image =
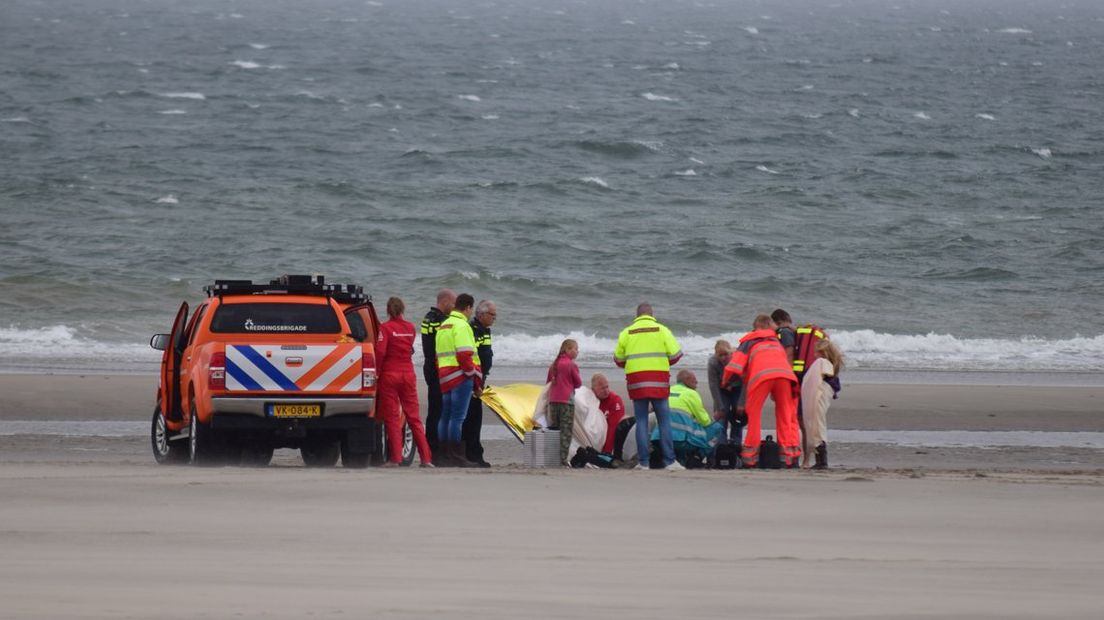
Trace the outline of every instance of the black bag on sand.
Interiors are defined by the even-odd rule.
[[[589,464],[594,465],[600,468],[617,468],[612,456],[599,452],[592,447],[580,447],[572,458],[570,463],[573,468],[582,468]]]
[[[782,469],[780,447],[771,434],[761,441],[758,467],[764,469]]]
[[[734,469],[739,467],[740,459],[740,445],[733,443],[721,443],[715,447],[714,453],[711,459],[711,467],[715,469]]]

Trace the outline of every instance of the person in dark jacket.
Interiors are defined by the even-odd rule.
[[[708,359],[708,381],[713,403],[713,417],[724,425],[725,431],[722,438],[737,444],[742,443],[742,435],[743,425],[737,410],[739,391],[734,392],[722,383],[723,372],[732,354],[731,344],[725,340],[718,340],[715,345],[715,354]]]
[[[431,452],[438,452],[438,424],[440,419],[442,406],[442,396],[436,362],[436,332],[454,307],[457,295],[453,290],[445,288],[438,292],[435,306],[428,311],[421,324],[421,334],[422,350],[424,357],[423,374],[427,387],[427,411],[425,423],[426,436]]]
[[[486,386],[493,358],[491,328],[497,317],[497,306],[493,301],[481,300],[477,305],[471,323],[476,345],[476,352],[482,372],[482,385]],[[490,463],[483,458],[484,450],[481,444],[481,434],[483,411],[481,399],[473,396],[462,430],[462,440],[465,446],[465,452],[468,460],[477,464],[481,467],[490,467]]]

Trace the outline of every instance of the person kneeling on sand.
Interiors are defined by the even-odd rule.
[[[562,465],[569,466],[569,453],[574,422],[574,391],[582,385],[581,377],[577,366],[574,361],[578,354],[578,345],[574,339],[566,339],[562,343],[557,357],[549,367],[546,380],[550,385],[548,392],[548,421],[551,427],[558,427],[560,432],[560,459]]]
[[[694,372],[687,369],[678,371],[676,384],[670,388],[668,403],[671,418],[672,438],[677,459],[684,464],[696,456],[699,467],[711,456],[724,431],[723,424],[712,417],[704,407],[701,397],[696,390],[699,383]],[[651,442],[660,441],[658,428],[651,433]]]
[[[805,413],[804,451],[802,467],[808,469],[811,455],[815,452],[815,462],[812,469],[824,469],[828,468],[826,437],[827,433],[826,420],[826,413],[832,401],[836,396],[836,386],[826,379],[837,378],[844,365],[843,356],[837,347],[829,340],[825,339],[818,342],[815,347],[816,359],[807,370],[801,384],[801,398]]]
[[[604,454],[613,454],[617,427],[625,416],[624,404],[622,398],[611,390],[608,378],[603,373],[595,373],[591,379],[591,389],[599,400],[599,408],[605,416],[607,424],[607,431],[602,450]]]

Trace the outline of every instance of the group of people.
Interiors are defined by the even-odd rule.
[[[782,309],[755,317],[752,328],[734,348],[726,341],[718,341],[707,368],[714,409],[708,414],[697,391],[697,378],[691,370],[680,370],[672,387],[669,370],[684,356],[670,329],[656,319],[650,304],[639,304],[634,321],[619,333],[613,361],[624,370],[635,423],[635,442],[640,459],[635,469],[648,469],[652,434],[657,435],[663,470],[684,470],[677,457],[674,443],[696,437],[739,445],[743,467],[756,467],[760,456],[762,410],[768,396],[774,401],[777,433],[783,467],[827,468],[826,411],[841,388],[837,377],[843,366],[842,354],[821,328],[811,325],[795,328],[791,316]],[[376,354],[379,372],[377,417],[383,421],[389,446],[402,446],[402,411],[414,438],[422,466],[489,467],[481,445],[482,403],[479,397],[492,367],[493,356],[491,329],[497,317],[496,303],[443,289],[421,323],[420,332],[424,357],[423,376],[429,392],[425,428],[420,419],[412,355],[416,334],[414,325],[405,320],[403,300],[392,296],[387,303],[388,320],[380,325]],[[574,419],[574,394],[583,382],[575,360],[579,352],[578,342],[565,339],[546,376],[549,424],[561,429],[560,460],[567,466]],[[607,420],[607,435],[601,452],[614,453],[615,433],[625,415],[624,401],[611,390],[607,376],[596,372],[589,383]],[[393,449],[385,466],[398,466],[402,460],[401,450]],[[649,415],[655,413],[656,429],[650,432]]]

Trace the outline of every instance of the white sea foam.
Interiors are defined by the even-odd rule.
[[[168,109],[166,110],[162,110],[157,113],[167,115],[182,115],[187,114],[187,111],[182,109]]]
[[[159,198],[155,200],[155,203],[164,204],[178,204],[179,201],[174,195],[170,194]]]
[[[61,369],[72,368],[82,368],[141,369],[156,370],[156,364],[160,359],[161,353],[150,348],[145,340],[149,336],[144,334],[141,342],[116,343],[98,341],[78,335],[78,329],[64,325],[54,325],[35,329],[23,329],[12,326],[6,328],[0,327],[0,358],[4,367],[9,370],[28,367]]]
[[[913,116],[918,119],[925,120],[930,120],[931,117],[926,113],[924,112],[916,112]]]
[[[848,332],[829,330],[831,335],[847,356],[849,366],[858,369],[972,370],[1007,371],[1015,370],[1086,371],[1104,371],[1104,335],[1055,340],[1026,337],[1015,339],[967,339],[945,334],[908,335],[888,334],[865,330]],[[610,357],[616,344],[616,336],[574,332],[541,336],[513,333],[506,333],[495,338],[495,362],[518,366],[547,363],[565,337],[575,339],[580,345],[580,363],[591,365],[611,365]],[[704,336],[692,334],[676,334],[689,364],[704,364],[712,352],[717,338],[737,342],[743,331]]]
[[[1032,34],[1032,31],[1024,28],[1016,27],[1010,27],[1012,28],[1007,28],[996,30],[997,33],[1010,34]]]
[[[837,331],[825,326],[847,357],[848,367],[856,370],[976,371],[1048,371],[1098,373],[1104,371],[1104,336],[1076,336],[1060,340],[1029,337],[1003,339],[962,338],[947,334],[888,334],[871,330]],[[34,329],[12,327],[0,328],[0,359],[6,369],[24,367],[76,369],[109,367],[154,370],[161,354],[149,348],[144,333],[129,342],[108,342],[95,340],[82,334],[80,329],[65,325],[55,325]],[[579,364],[595,367],[611,367],[617,333],[602,334],[574,332],[539,335],[513,332],[495,333],[495,366],[517,367],[546,365],[565,338],[575,339],[580,345]],[[685,354],[685,362],[690,368],[703,366],[712,352],[717,338],[735,342],[744,334],[743,330],[707,335],[680,333],[676,336]],[[480,274],[466,271],[461,277],[474,280],[480,279]]]
[[[806,91],[810,91],[814,89],[815,87],[814,85],[806,84],[794,89],[794,92]]]
[[[680,65],[674,61],[663,66],[664,69],[673,70],[678,70],[680,69]]]
[[[257,50],[262,50],[267,49],[270,47],[268,44],[254,43],[250,43],[249,46],[254,49]]]
[[[637,23],[636,22],[632,20],[626,19],[621,22],[622,25],[634,25]]]
[[[206,96],[202,93],[196,92],[171,92],[167,93],[162,93],[160,96],[167,98],[176,98],[196,100],[205,100]]]
[[[235,60],[227,64],[239,67],[243,69],[251,69],[260,68],[262,65],[259,63],[253,61],[239,60]]]
[[[674,172],[674,175],[679,176],[691,177],[692,176],[697,176],[697,172],[693,169],[686,169],[688,170],[678,171]]]
[[[756,27],[752,26],[746,26],[742,28],[742,29],[748,33],[754,35],[758,35],[759,31]]]
[[[1052,157],[1052,153],[1050,149],[1044,147],[1042,148],[1032,148],[1031,151],[1039,157],[1044,159],[1048,159]]]
[[[764,165],[758,165],[754,168],[758,171],[776,175],[781,173],[768,167]]]
[[[669,96],[655,94],[651,92],[644,92],[641,96],[649,101],[672,102],[677,101],[677,99]]]
[[[373,108],[381,108],[385,107],[382,103],[376,102],[375,102],[368,104],[367,108],[368,107]]]
[[[0,119],[0,122],[11,123],[30,123],[31,121],[26,117],[18,116],[20,117],[12,117],[8,118]]]
[[[976,116],[974,117],[985,120],[992,121],[996,120],[996,117],[994,115],[986,113],[979,113],[974,115]]]
[[[705,162],[699,159],[694,157],[691,157],[688,159],[692,162],[699,164],[704,164]]]
[[[858,118],[860,114],[858,108],[852,108],[847,111],[849,116],[856,118]]]
[[[497,120],[500,118],[499,115],[489,114],[487,115],[483,115],[480,117],[484,120]]]
[[[808,113],[801,115],[805,118],[809,119],[813,119],[813,120],[821,118],[824,115],[820,113]]]
[[[458,95],[458,99],[475,102],[480,102],[481,98],[475,95]]]
[[[595,176],[588,176],[580,179],[582,182],[599,186],[606,189],[610,189],[609,185],[606,181],[599,177]]]

